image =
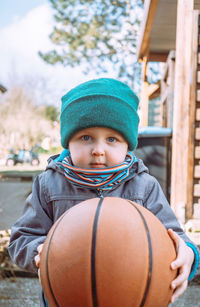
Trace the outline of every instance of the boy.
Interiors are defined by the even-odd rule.
[[[131,200],[147,208],[158,217],[167,229],[176,246],[177,254],[176,260],[171,264],[171,268],[180,270],[177,278],[173,281],[171,286],[174,290],[171,303],[187,289],[188,278],[193,277],[197,269],[199,259],[199,255],[196,247],[184,233],[176,219],[156,179],[149,175],[147,170],[142,161],[137,159],[132,152],[137,146],[137,135],[139,119],[137,112],[138,104],[138,98],[128,86],[114,79],[102,78],[84,83],[74,88],[62,97],[61,122],[61,143],[65,149],[60,155],[50,159],[46,171],[38,176],[34,182],[32,193],[27,199],[23,216],[13,225],[9,251],[12,258],[20,267],[37,272],[40,262],[40,257],[44,241],[49,230],[53,224],[66,210],[84,200],[95,197],[116,196]]]

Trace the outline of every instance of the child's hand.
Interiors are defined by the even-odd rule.
[[[34,258],[36,265],[37,269],[38,267],[38,271],[39,281],[40,279],[40,268],[39,270],[40,262],[40,258],[44,244],[40,244],[37,248],[38,253]]]
[[[177,254],[177,258],[171,263],[171,268],[174,270],[178,269],[178,276],[172,281],[171,286],[171,287],[174,291],[170,302],[173,303],[178,297],[182,295],[187,288],[188,284],[188,279],[194,259],[194,254],[191,248],[187,246],[181,237],[175,232],[171,229],[170,230],[169,228],[168,233],[174,242],[175,244]]]

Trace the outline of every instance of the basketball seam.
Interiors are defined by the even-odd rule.
[[[96,244],[97,230],[99,218],[100,212],[101,207],[103,202],[103,198],[101,198],[97,206],[95,215],[94,220],[92,233],[92,237],[91,254],[91,279],[92,293],[93,307],[98,307],[97,289],[96,284]]]
[[[140,211],[135,205],[133,202],[129,201],[130,204],[136,209],[140,216],[143,222],[146,232],[148,242],[149,256],[149,265],[148,276],[145,290],[143,296],[142,303],[141,301],[140,307],[143,307],[145,303],[149,289],[151,281],[152,273],[153,263],[152,246],[151,240],[150,233],[146,220],[144,216]]]

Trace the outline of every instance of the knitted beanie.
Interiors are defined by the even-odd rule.
[[[60,132],[61,130],[61,143],[64,148],[68,148],[68,143],[71,137],[77,132],[83,129],[93,127],[105,127],[113,129],[121,133],[128,143],[129,150],[134,150],[137,145],[137,138],[139,118],[137,111],[139,100],[132,90],[125,84],[117,80],[109,78],[102,78],[89,81],[79,85],[71,90],[61,98],[62,102],[60,121],[61,125]]]

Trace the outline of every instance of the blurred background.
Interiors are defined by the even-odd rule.
[[[148,165],[151,174],[157,178],[177,217],[191,238],[200,246],[200,88],[200,0],[94,0],[1,0],[0,5],[0,280],[0,306],[38,306],[38,278],[19,269],[10,261],[7,250],[11,226],[22,213],[25,199],[31,193],[32,183],[36,175],[45,170],[49,156],[62,152],[59,129],[60,99],[66,92],[80,83],[95,78],[105,77],[116,78],[128,84],[140,98],[139,114],[140,122],[138,145],[136,153]],[[198,274],[189,291],[173,305],[178,307],[191,306],[199,306],[199,276]]]
[[[139,94],[141,83],[140,77],[141,71],[141,66],[136,57],[136,43],[140,22],[143,12],[143,6],[142,1],[131,1],[129,5],[123,6],[123,1],[112,2],[108,1],[93,3],[89,1],[84,2],[71,1],[69,6],[67,1],[51,1],[45,0],[27,1],[23,0],[15,1],[9,0],[0,2],[0,57],[1,61],[0,80],[0,167],[11,166],[12,162],[12,155],[15,156],[13,165],[17,165],[28,159],[29,151],[39,154],[60,151],[59,122],[60,99],[67,91],[81,82],[104,76],[118,78],[127,83]],[[154,68],[149,69],[155,79],[159,73],[159,65],[153,64]],[[35,159],[32,164],[37,164]],[[22,157],[25,152],[26,157]]]

